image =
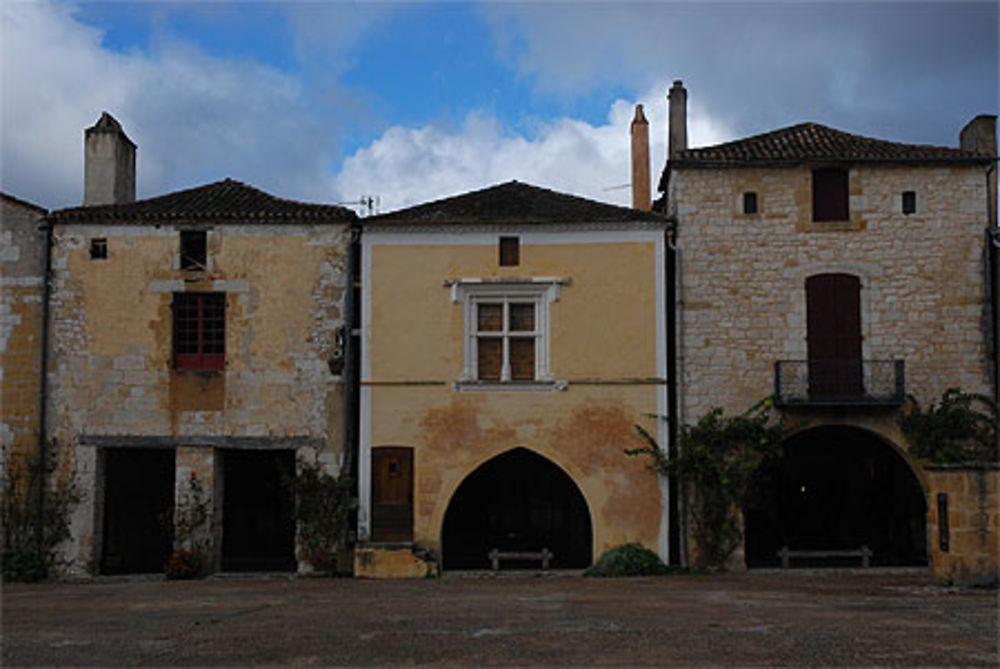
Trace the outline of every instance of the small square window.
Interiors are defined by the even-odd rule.
[[[743,214],[758,214],[758,202],[757,193],[752,191],[743,193]]]
[[[500,237],[499,244],[499,266],[519,266],[519,239],[516,237]]]
[[[180,232],[180,266],[182,270],[203,270],[207,269],[207,233],[203,230],[188,230]]]
[[[98,259],[107,259],[107,242],[106,238],[93,238],[90,243],[90,258],[95,260]]]
[[[916,212],[916,195],[915,191],[904,191],[902,194],[902,213],[905,215],[911,214]]]

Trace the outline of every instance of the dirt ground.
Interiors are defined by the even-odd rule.
[[[383,665],[387,664],[510,665],[694,665],[698,664],[837,665],[996,665],[998,661],[998,592],[940,588],[925,574],[872,572],[866,573],[803,572],[590,580],[572,574],[487,577],[451,576],[435,580],[383,582],[342,579],[301,579],[273,576],[226,577],[194,582],[109,578],[86,582],[3,586],[2,665]]]

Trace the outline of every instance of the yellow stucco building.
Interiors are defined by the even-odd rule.
[[[361,247],[361,308],[359,572],[378,575],[398,569],[387,554],[408,545],[445,570],[489,567],[488,553],[552,553],[553,567],[586,567],[606,548],[637,541],[668,556],[666,490],[639,460],[622,452],[641,443],[634,425],[642,424],[666,443],[663,417],[667,413],[665,252],[668,221],[658,214],[610,206],[515,182],[364,220]]]

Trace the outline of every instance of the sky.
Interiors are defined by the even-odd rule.
[[[688,89],[689,145],[705,146],[809,121],[864,135],[903,142],[955,146],[960,128],[978,114],[998,111],[998,2],[689,2],[361,3],[339,2],[85,2],[0,0],[0,190],[51,209],[80,205],[83,192],[83,131],[107,111],[117,118],[137,146],[137,196],[142,199],[231,177],[281,197],[326,203],[348,203],[375,196],[380,211],[389,211],[514,179],[614,204],[629,204],[629,127],[635,104],[643,104],[649,120],[653,175],[663,170],[666,133],[666,91],[676,78]]]

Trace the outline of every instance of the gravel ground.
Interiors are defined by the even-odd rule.
[[[387,664],[512,665],[719,665],[998,665],[998,592],[933,586],[927,574],[870,571],[866,573],[803,572],[617,579],[584,579],[575,574],[500,576],[449,576],[436,580],[386,582],[345,579],[308,579],[255,575],[190,582],[104,578],[86,582],[3,586],[2,665],[383,665]]]

